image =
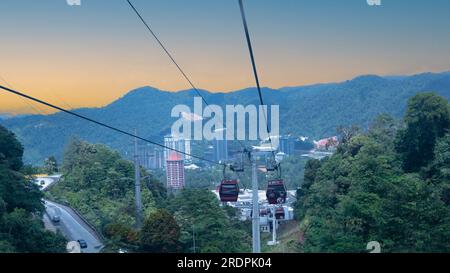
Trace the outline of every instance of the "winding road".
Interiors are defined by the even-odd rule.
[[[84,240],[87,244],[87,248],[81,250],[84,253],[99,253],[103,247],[103,245],[96,233],[74,210],[67,206],[46,200],[44,200],[45,207],[47,212],[44,216],[44,223],[47,229],[53,231],[60,230],[65,237],[70,241]],[[45,190],[53,184],[58,182],[60,180],[60,176],[51,176],[47,177],[39,178],[37,183],[43,182],[41,186],[41,190]],[[52,222],[48,216],[56,207],[59,211],[60,221],[57,223]]]
[[[51,223],[54,227],[62,232],[65,236],[65,237],[71,241],[76,241],[82,239],[86,241],[88,247],[81,250],[85,253],[99,253],[103,246],[99,238],[95,235],[95,231],[94,231],[69,207],[46,200],[44,200],[46,209],[47,210],[54,208],[58,208],[60,212],[60,223]]]

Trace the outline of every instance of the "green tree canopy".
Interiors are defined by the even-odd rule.
[[[0,252],[65,252],[65,239],[60,235],[45,231],[41,218],[44,208],[41,200],[43,196],[36,185],[19,171],[23,165],[22,160],[23,148],[12,133],[0,126]]]
[[[180,228],[174,218],[166,209],[160,209],[150,215],[145,221],[143,226],[140,232],[140,247],[144,252],[163,253],[172,253],[177,252],[181,250],[181,246],[179,241],[180,233]]]
[[[63,179],[50,190],[51,196],[58,201],[69,204],[75,208],[106,237],[107,249],[116,250],[121,247],[135,252],[139,246],[138,231],[135,227],[134,167],[133,163],[122,158],[118,152],[100,144],[92,144],[73,138],[66,148],[62,165]],[[149,174],[141,169],[141,177],[148,177],[142,184],[142,196],[143,212],[146,217],[153,213],[165,197],[165,188]]]
[[[45,160],[44,163],[44,170],[47,174],[51,175],[58,172],[58,166],[56,158],[53,156],[51,156]]]
[[[0,126],[0,163],[5,165],[9,168],[15,171],[19,171],[23,165],[22,159],[23,151],[23,147],[20,142],[16,139],[15,135],[4,127]]]
[[[434,148],[437,140],[445,135],[450,129],[450,107],[448,101],[444,98],[433,93],[421,93],[411,98],[408,102],[408,106],[404,120],[406,128],[399,131],[396,141],[396,148],[403,162],[403,166],[404,170],[410,172],[417,171],[431,162],[434,157]]]
[[[193,252],[193,237],[195,237],[196,243],[196,247],[195,251],[203,253],[212,252],[226,253],[241,252],[246,252],[250,251],[250,238],[248,233],[246,233],[236,220],[233,215],[229,215],[226,210],[220,207],[219,200],[211,191],[199,189],[185,189],[176,195],[170,202],[169,209],[173,212],[176,219],[181,228],[181,233],[180,240],[184,247],[184,252]]]
[[[381,243],[383,252],[450,252],[448,242],[450,238],[450,182],[449,178],[450,136],[435,124],[446,125],[448,104],[431,94],[419,95],[410,101],[410,110],[405,118],[406,128],[398,130],[398,123],[386,116],[381,116],[373,123],[368,132],[346,134],[345,141],[341,143],[336,152],[328,158],[321,160],[311,160],[306,165],[304,183],[298,191],[295,209],[297,217],[301,222],[300,226],[305,235],[305,239],[300,248],[307,252],[365,252],[368,241],[377,241]],[[414,162],[406,150],[399,149],[399,140],[406,135],[420,143],[420,151],[430,157],[424,161]],[[415,166],[415,173],[405,166],[405,160]],[[428,126],[424,126],[414,118],[425,122]],[[409,149],[417,148],[409,143]]]

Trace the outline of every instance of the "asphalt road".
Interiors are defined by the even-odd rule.
[[[45,204],[46,210],[56,207],[60,209],[60,222],[55,224],[56,223],[51,223],[54,227],[60,230],[69,240],[74,241],[81,239],[85,240],[88,246],[86,249],[82,249],[82,253],[98,253],[103,246],[100,240],[94,235],[95,233],[90,227],[86,225],[82,219],[74,212],[69,208],[65,206],[58,204],[45,200]]]
[[[88,247],[82,250],[83,253],[99,253],[103,246],[100,240],[96,235],[95,231],[90,228],[72,209],[66,206],[45,200],[44,200],[47,213],[44,216],[44,223],[47,229],[53,231],[60,230],[68,240],[75,241],[82,239],[86,241]],[[53,184],[59,182],[61,175],[56,175],[54,176],[44,177],[36,179],[36,183],[40,186],[41,190],[45,190]],[[53,213],[49,211],[55,208],[59,208],[60,223],[53,223],[48,215]]]

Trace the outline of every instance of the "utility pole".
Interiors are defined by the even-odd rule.
[[[139,230],[142,226],[142,210],[141,191],[141,187],[140,168],[138,150],[138,140],[136,137],[134,140],[134,150],[135,176],[135,191],[136,213],[136,226]],[[135,135],[137,135],[137,130],[135,130]]]
[[[255,159],[252,155],[251,157],[252,165],[252,203],[253,207],[252,216],[252,227],[253,249],[253,253],[259,253],[261,252],[260,241],[260,218],[259,203],[259,199],[258,195],[259,191],[258,183],[257,170],[256,157]]]

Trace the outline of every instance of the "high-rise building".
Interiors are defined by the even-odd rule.
[[[170,152],[168,157],[166,161],[166,168],[167,188],[170,189],[174,189],[176,190],[184,188],[185,184],[184,165],[184,161],[180,154],[174,151]]]
[[[162,150],[160,149],[143,146],[145,147],[139,147],[138,154],[139,165],[148,170],[151,169],[162,169],[164,166],[164,158]]]
[[[164,154],[162,150],[160,149],[155,148],[152,154],[150,154],[150,169],[160,169],[164,168],[165,164],[164,163]]]
[[[295,138],[290,135],[286,135],[284,136],[280,136],[279,141],[279,151],[289,156],[294,154],[295,150]]]
[[[215,140],[214,143],[213,147],[214,149],[214,160],[218,162],[227,162],[228,160],[228,141],[226,140]]]
[[[191,152],[191,140],[189,139],[184,139],[185,145],[185,150],[184,150],[186,154],[184,158],[186,159],[184,160],[190,160],[193,158],[190,156]]]
[[[183,160],[191,160],[191,156],[188,155],[191,153],[191,142],[189,139],[185,139],[181,137],[169,135],[169,136],[164,137],[164,144],[165,146],[178,151],[183,152],[179,154],[181,156]],[[164,156],[166,162],[168,158],[172,151],[173,150],[167,149],[164,150]]]
[[[214,132],[220,132],[223,134],[221,139],[215,139],[213,142],[213,150],[214,160],[218,162],[227,162],[228,160],[228,142],[226,139],[226,128],[221,128],[223,129],[218,129]]]
[[[139,147],[138,151],[138,155],[137,160],[138,158],[139,165],[146,169],[150,169],[150,155],[151,153],[148,147]]]

